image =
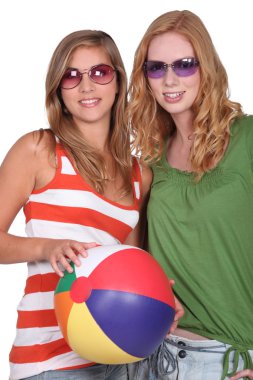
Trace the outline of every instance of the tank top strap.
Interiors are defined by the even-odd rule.
[[[68,156],[67,152],[66,151],[62,145],[58,137],[56,136],[55,135],[56,146],[55,151],[56,149],[56,158],[58,171],[62,174],[73,175],[77,175],[77,173],[75,169],[73,164]]]
[[[135,200],[139,203],[142,199],[142,172],[141,174],[142,169],[139,158],[135,156],[133,156],[132,161],[133,162],[132,177],[133,191]]]

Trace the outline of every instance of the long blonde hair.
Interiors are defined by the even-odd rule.
[[[61,98],[61,92],[59,88],[61,79],[67,68],[75,50],[80,46],[89,47],[101,47],[109,56],[116,71],[118,86],[118,92],[111,113],[109,144],[109,148],[114,159],[116,170],[123,177],[123,191],[130,192],[130,183],[131,157],[129,137],[129,129],[124,121],[124,117],[127,99],[127,80],[126,73],[122,59],[118,49],[111,36],[102,31],[92,30],[80,30],[67,35],[59,44],[56,48],[49,64],[46,80],[46,107],[49,124],[51,129],[60,140],[66,150],[73,160],[77,169],[99,192],[103,193],[107,174],[106,168],[103,159],[94,148],[88,144],[75,126],[73,119],[71,114],[67,112]]]
[[[200,18],[192,12],[185,10],[167,12],[153,21],[145,33],[136,51],[133,68],[130,80],[129,95],[130,100],[127,112],[127,116],[130,122],[133,136],[133,147],[148,162],[153,162],[160,159],[163,150],[165,137],[171,135],[175,129],[175,125],[170,114],[163,109],[156,101],[143,72],[143,67],[151,40],[156,36],[169,31],[173,31],[185,36],[192,45],[199,63],[200,77],[200,86],[198,94],[192,107],[193,113],[193,143],[190,155],[191,165],[198,178],[211,167],[215,165],[222,157],[232,121],[243,114],[240,104],[229,100],[228,80],[226,72],[219,58],[208,32]]]

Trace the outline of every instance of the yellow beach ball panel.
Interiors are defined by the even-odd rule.
[[[112,341],[104,333],[94,319],[91,314],[85,303],[74,303],[69,315],[67,329],[67,333],[69,344],[79,355],[92,361],[96,361],[97,363],[114,364],[128,363],[138,361],[142,359],[131,355],[121,349]],[[97,348],[104,347],[101,351]],[[85,338],[85,344],[83,343]]]

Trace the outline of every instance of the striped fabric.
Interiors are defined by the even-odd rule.
[[[139,214],[138,210],[141,196],[141,175],[138,160],[134,159],[132,178],[132,187],[134,195],[133,205],[129,207],[120,205],[107,199],[93,190],[75,170],[60,144],[56,144],[56,150],[58,165],[57,171],[53,180],[45,187],[32,193],[24,209],[26,220],[26,232],[28,237],[42,237],[72,239],[84,242],[95,241],[99,244],[105,245],[122,244],[138,222]],[[91,365],[89,361],[81,358],[71,350],[63,338],[56,321],[53,304],[54,290],[59,279],[47,261],[28,263],[28,276],[23,297],[18,307],[17,334],[10,355],[10,380],[16,380],[35,375],[45,371],[57,369],[70,369],[79,368]]]

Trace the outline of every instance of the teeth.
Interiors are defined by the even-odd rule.
[[[183,94],[183,92],[179,92],[175,93],[166,93],[164,94],[165,96],[170,98],[173,99]]]
[[[99,100],[93,99],[88,99],[86,100],[79,101],[83,104],[92,104],[97,102]]]

